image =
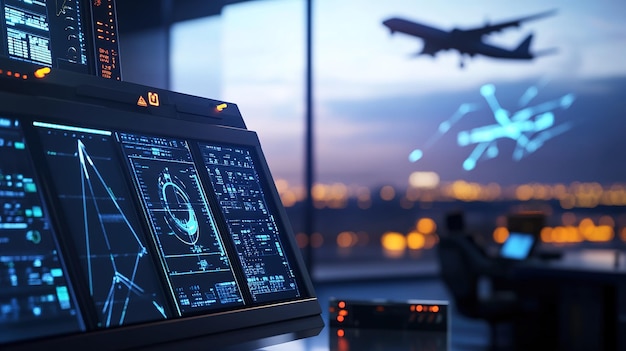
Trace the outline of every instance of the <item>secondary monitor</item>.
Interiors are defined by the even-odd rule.
[[[3,70],[21,71],[22,77],[0,75],[0,197],[5,201],[0,216],[0,348],[8,350],[73,347],[116,349],[204,349],[204,345],[242,350],[318,334],[324,326],[320,306],[265,159],[257,134],[247,129],[236,104],[223,102],[60,70],[29,72],[28,67],[2,60]]]
[[[84,331],[84,325],[78,309],[76,299],[57,240],[57,233],[51,224],[49,212],[44,200],[41,180],[37,177],[30,153],[30,146],[25,141],[21,123],[18,119],[2,116],[0,123],[0,210],[0,344],[67,333]]]
[[[94,75],[115,80],[121,80],[121,73],[115,0],[40,0],[36,1],[18,0],[0,0],[0,57],[70,71]]]

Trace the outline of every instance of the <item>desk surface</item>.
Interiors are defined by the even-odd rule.
[[[565,253],[560,259],[532,259],[512,266],[511,274],[517,285],[517,292],[528,301],[541,304],[541,316],[535,315],[526,320],[526,325],[530,325],[536,321],[546,324],[535,330],[553,330],[550,334],[551,340],[559,349],[570,350],[625,350],[626,344],[626,253],[614,250],[598,249],[585,249]],[[525,336],[519,340],[529,339]]]
[[[448,292],[438,277],[422,278],[417,277],[412,279],[406,278],[395,280],[348,281],[321,283],[316,286],[316,291],[323,308],[323,317],[328,324],[318,336],[263,348],[262,351],[335,351],[356,350],[415,351],[422,350],[429,351],[443,350],[452,351],[479,350],[486,349],[489,341],[489,330],[487,325],[481,321],[468,319],[459,315],[456,311],[451,309],[451,329],[449,334],[433,332],[399,332],[370,329],[344,329],[344,337],[338,338],[337,329],[329,328],[328,323],[329,314],[328,309],[330,299],[334,297],[359,300],[378,299],[382,298],[397,301],[413,299],[436,300],[449,300]]]
[[[383,331],[347,331],[343,339],[338,338],[335,331],[327,326],[318,336],[276,345],[262,349],[262,351],[316,351],[363,350],[372,349],[389,338],[388,347],[380,348],[389,351],[422,350],[440,350],[442,345],[447,345],[447,351],[476,350],[486,350],[489,338],[489,330],[486,324],[481,321],[472,320],[462,317],[453,308],[451,319],[452,324],[449,339],[439,334],[423,335],[421,340],[406,336],[391,335]],[[327,303],[331,297],[341,297],[359,299],[372,299],[385,298],[393,300],[418,299],[441,300],[449,300],[450,296],[440,280],[434,277],[430,279],[402,279],[395,281],[374,281],[323,283],[315,287],[322,306],[324,320],[328,321]],[[619,267],[615,270],[615,250],[592,250],[567,252],[559,259],[530,261],[524,265],[527,273],[535,274],[539,271],[544,272],[546,278],[557,276],[567,276],[570,271],[572,277],[580,278],[580,272],[588,272],[590,277],[599,277],[612,279],[626,273],[626,253],[622,252],[619,262]],[[365,345],[369,348],[359,348]]]
[[[558,258],[547,259],[533,258],[515,266],[513,270],[515,275],[522,277],[530,276],[553,275],[557,274],[562,277],[574,276],[580,279],[592,278],[593,279],[623,279],[626,274],[626,252],[609,249],[585,249],[568,252],[564,252],[562,257]]]

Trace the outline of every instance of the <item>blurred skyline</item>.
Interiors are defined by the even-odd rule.
[[[621,182],[626,178],[622,114],[626,109],[626,25],[623,21],[626,5],[623,1],[572,2],[546,1],[505,2],[452,0],[436,2],[397,0],[386,1],[316,0],[314,4],[314,92],[316,181],[327,183],[339,182],[364,186],[392,185],[405,186],[411,173],[418,171],[436,172],[444,181],[462,180],[514,184],[533,182],[553,183],[578,181]],[[197,54],[173,58],[175,75],[194,79],[173,79],[175,90],[233,102],[238,105],[249,128],[258,133],[274,177],[298,186],[303,183],[304,151],[304,119],[305,7],[303,1],[265,0],[228,6],[219,19],[211,18],[180,24],[174,29],[174,48],[193,47]],[[537,94],[526,106],[536,105],[572,94],[575,98],[570,108],[553,110],[554,126],[567,125],[535,151],[517,161],[512,160],[516,142],[508,137],[497,141],[497,156],[479,161],[471,172],[461,166],[472,152],[472,146],[458,147],[458,133],[496,123],[480,88],[486,84],[493,84],[499,104],[512,114],[521,108],[519,102],[529,87],[537,86]],[[513,49],[530,33],[535,33],[530,51],[557,48],[558,53],[528,61],[506,61],[477,56],[466,60],[464,69],[459,68],[460,57],[457,51],[440,52],[435,58],[415,55],[422,49],[423,40],[397,33],[392,36],[382,22],[389,17],[402,17],[448,30],[455,27],[465,29],[527,16],[554,9],[557,14],[488,36],[488,42]],[[442,123],[450,119],[464,103],[475,107],[439,138],[433,139]],[[416,162],[409,162],[409,156],[414,149],[423,150],[423,157]],[[197,73],[200,66],[213,68]]]

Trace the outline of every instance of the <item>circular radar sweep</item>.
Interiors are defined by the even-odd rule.
[[[188,195],[185,190],[185,185],[176,176],[172,177],[167,167],[160,174],[158,179],[159,193],[161,202],[166,213],[164,217],[173,234],[181,241],[188,245],[195,245],[199,238],[199,230],[198,219],[192,206]]]

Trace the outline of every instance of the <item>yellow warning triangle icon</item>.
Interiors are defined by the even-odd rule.
[[[138,106],[147,107],[147,103],[145,99],[144,100],[143,96],[140,96],[137,102],[137,104]]]

